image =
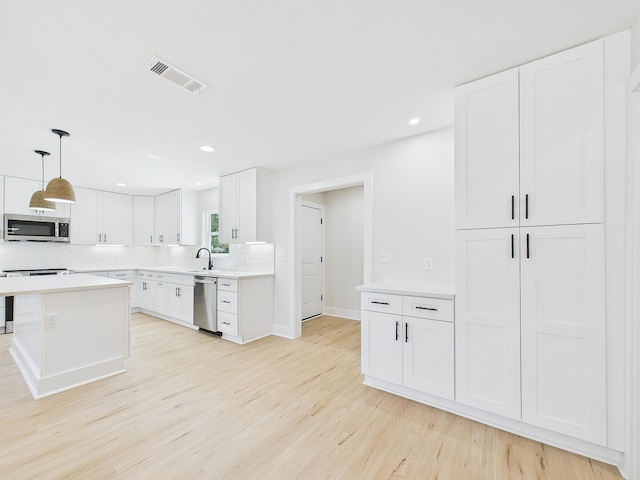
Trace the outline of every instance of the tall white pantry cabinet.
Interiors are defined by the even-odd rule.
[[[607,350],[608,337],[606,300],[605,229],[605,175],[607,164],[605,124],[608,118],[606,81],[616,74],[608,73],[609,42],[618,45],[620,38],[599,40],[456,88],[455,111],[456,271],[455,325],[456,377],[456,402],[599,446],[622,450],[624,443],[620,417],[610,414],[617,394],[622,397],[620,373],[607,368],[612,357]]]

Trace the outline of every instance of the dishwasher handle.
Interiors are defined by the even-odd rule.
[[[195,277],[194,279],[195,283],[209,284],[213,284],[213,285],[217,284],[217,278],[209,278],[199,277]]]

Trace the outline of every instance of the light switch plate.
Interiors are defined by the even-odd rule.
[[[53,313],[49,314],[45,314],[45,328],[57,328],[58,326],[59,321],[58,314],[56,313]]]
[[[286,252],[284,251],[278,251],[277,254],[277,260],[280,261],[286,261]]]
[[[390,261],[390,252],[386,251],[380,251],[379,254],[379,262],[382,263],[389,263]]]

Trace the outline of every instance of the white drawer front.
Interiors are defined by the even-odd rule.
[[[222,291],[218,291],[217,309],[220,311],[230,313],[237,314],[237,293],[233,292]]]
[[[108,273],[108,277],[111,278],[123,280],[132,280],[133,278],[133,271],[113,271]]]
[[[415,297],[403,296],[403,315],[412,317],[425,318],[437,320],[454,322],[454,302],[451,300],[427,298],[425,297]]]
[[[151,280],[155,279],[155,273],[151,272],[143,271],[139,271],[138,274],[139,278],[142,278],[147,280]]]
[[[217,281],[218,289],[218,290],[234,292],[238,291],[238,279],[218,278],[218,283]]]
[[[167,278],[167,274],[163,272],[159,272],[155,273],[155,278],[158,280],[165,281]]]
[[[363,292],[361,298],[361,306],[362,310],[390,313],[402,315],[402,296],[397,295],[383,294],[367,292]]]
[[[238,320],[237,315],[225,312],[218,312],[218,330],[221,332],[236,336],[238,335]]]

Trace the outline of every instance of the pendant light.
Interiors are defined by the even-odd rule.
[[[56,207],[55,203],[45,199],[44,184],[44,157],[50,155],[50,153],[45,151],[39,150],[35,150],[35,153],[41,155],[41,166],[42,170],[41,183],[41,190],[34,192],[31,198],[29,206],[30,209],[44,211],[55,211]]]
[[[49,201],[64,203],[75,203],[75,193],[70,182],[62,177],[61,171],[62,157],[61,149],[62,137],[71,136],[68,132],[57,129],[52,129],[51,131],[60,137],[60,177],[50,180],[45,191],[45,199]]]

